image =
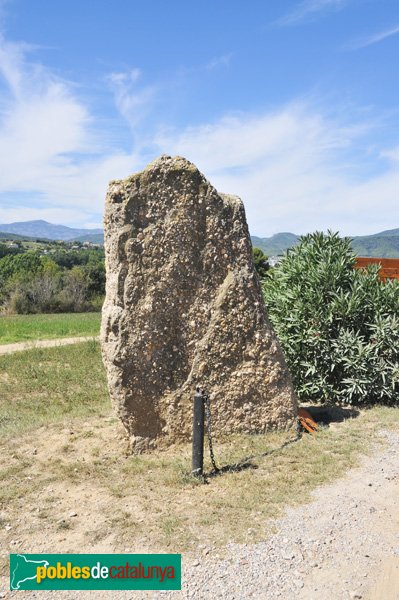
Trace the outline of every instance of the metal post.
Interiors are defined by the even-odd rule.
[[[204,396],[201,389],[197,388],[194,398],[193,417],[193,427],[192,450],[192,474],[196,476],[202,476],[203,470],[204,437]]]

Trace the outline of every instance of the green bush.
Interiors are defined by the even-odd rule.
[[[24,314],[33,313],[70,312],[81,312],[98,310],[101,305],[105,291],[105,275],[104,254],[102,249],[90,250],[83,249],[79,252],[60,250],[50,255],[41,255],[40,252],[30,250],[18,255],[6,255],[0,259],[0,310],[10,312]]]
[[[317,232],[302,237],[298,246],[290,250],[275,270],[272,278],[264,282],[263,289],[268,311],[292,373],[295,388],[300,399],[324,402],[331,401],[351,404],[382,403],[394,403],[398,402],[399,382],[399,281],[380,282],[378,278],[378,267],[370,267],[366,270],[354,270],[355,257],[348,238],[341,239],[338,234]]]
[[[258,275],[261,280],[268,276],[269,267],[268,258],[261,249],[257,247],[253,247],[253,259],[256,271],[257,271]]]

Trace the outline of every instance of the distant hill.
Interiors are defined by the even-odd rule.
[[[104,244],[104,235],[102,229],[90,229],[72,228],[62,225],[55,225],[43,220],[20,222],[8,224],[0,224],[0,239],[29,240],[33,239],[90,242],[94,244]],[[399,228],[365,236],[358,236],[353,238],[352,246],[357,255],[366,257],[399,258]],[[269,256],[281,255],[298,243],[300,236],[289,232],[281,232],[267,238],[252,236],[252,245],[260,248]]]
[[[359,236],[352,238],[352,245],[353,249],[358,256],[386,258],[399,258],[399,228],[365,236]],[[267,256],[272,256],[284,254],[286,250],[296,245],[299,240],[299,236],[286,232],[276,234],[268,238],[261,238],[252,236],[252,245],[261,248]]]
[[[24,237],[69,241],[76,240],[88,236],[102,234],[102,229],[78,229],[72,228],[62,225],[55,225],[43,220],[33,220],[35,221],[18,222],[7,224],[0,224],[0,232],[2,233],[13,234]],[[86,241],[86,239],[81,239],[81,241]]]
[[[74,241],[85,242],[89,242],[93,244],[99,244],[103,245],[104,243],[104,234],[102,233],[99,233],[95,234],[88,234],[74,238]]]
[[[389,230],[385,230],[385,231],[375,234],[374,234],[367,236],[362,236],[365,237],[394,237],[399,236],[399,228],[396,229]]]
[[[397,235],[390,236],[377,234],[375,235],[357,237],[353,239],[352,246],[358,256],[386,258],[399,258],[399,234],[399,230],[395,230],[398,232]]]
[[[26,236],[16,235],[18,234],[5,233],[0,231],[0,240],[9,240],[22,241],[28,238],[24,237]]]
[[[287,249],[292,247],[296,245],[299,240],[299,236],[292,233],[286,232],[278,233],[268,238],[262,238],[254,236],[251,237],[252,242],[253,246],[260,248],[268,256],[275,256],[283,254]]]

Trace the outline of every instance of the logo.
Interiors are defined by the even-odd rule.
[[[181,590],[181,554],[175,554],[25,554],[10,554],[10,590],[172,590]]]

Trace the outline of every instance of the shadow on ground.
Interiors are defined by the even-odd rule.
[[[352,407],[326,406],[316,406],[312,405],[306,406],[305,405],[300,407],[308,411],[316,423],[327,426],[333,423],[341,423],[348,419],[356,418],[360,415],[360,411]]]

